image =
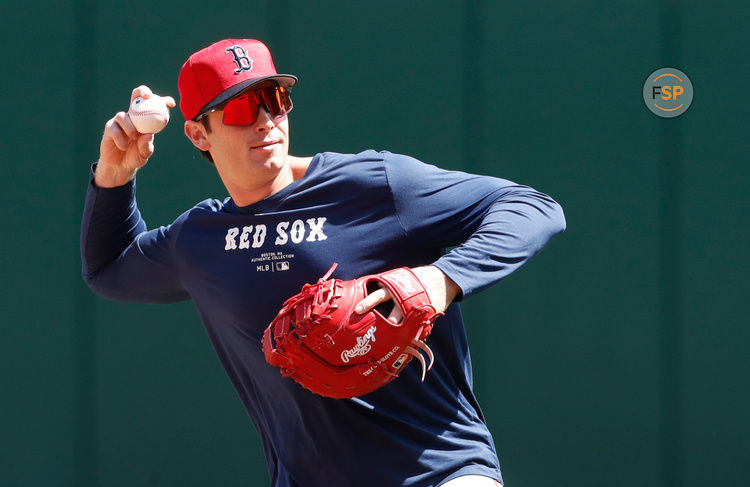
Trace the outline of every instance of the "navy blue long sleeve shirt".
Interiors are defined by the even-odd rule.
[[[531,259],[553,236],[566,228],[562,209],[549,196],[503,179],[443,170],[406,156],[367,150],[357,155],[322,153],[315,156],[305,175],[274,195],[246,207],[237,207],[230,198],[205,200],[181,215],[170,225],[148,230],[135,201],[135,180],[118,188],[98,188],[90,181],[82,225],[81,246],[84,279],[96,293],[109,299],[163,303],[192,299],[218,355],[261,438],[273,486],[433,486],[460,474],[482,474],[502,480],[494,444],[472,390],[471,362],[462,318],[457,302],[450,305],[444,316],[438,319],[428,342],[435,355],[435,365],[422,384],[419,367],[409,366],[389,385],[357,399],[336,400],[311,394],[264,361],[260,337],[286,298],[298,292],[304,283],[314,282],[336,261],[339,265],[333,277],[347,280],[401,266],[435,265],[460,286],[463,299],[498,281]]]

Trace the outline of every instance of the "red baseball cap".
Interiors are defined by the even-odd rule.
[[[275,67],[268,47],[260,41],[252,39],[225,39],[200,50],[189,57],[182,67],[178,79],[178,87],[180,95],[180,108],[186,120],[191,120],[206,111],[217,107],[253,85],[265,80],[272,79],[282,86],[290,87],[297,83],[297,77],[289,74],[278,74]]]

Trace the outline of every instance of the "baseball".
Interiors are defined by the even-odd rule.
[[[139,133],[148,134],[154,134],[159,132],[165,128],[169,120],[169,110],[166,104],[165,98],[157,95],[152,95],[147,98],[138,97],[134,99],[130,106],[128,113],[133,124]]]

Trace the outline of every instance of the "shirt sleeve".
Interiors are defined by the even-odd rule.
[[[398,217],[408,237],[417,244],[430,248],[454,248],[433,263],[461,288],[464,297],[474,294],[503,278],[530,260],[557,234],[565,229],[566,223],[562,208],[552,198],[529,187],[498,178],[445,170],[426,164],[407,156],[388,154],[385,166]]]
[[[114,300],[159,303],[182,301],[191,298],[181,283],[174,249],[176,228],[172,225],[147,231],[146,224],[137,207],[135,195],[135,180],[117,188],[99,188],[94,183],[92,169],[82,221],[81,240],[82,274],[84,279],[94,292],[103,297]]]

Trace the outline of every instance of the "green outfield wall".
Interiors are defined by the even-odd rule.
[[[128,103],[131,89],[142,83],[176,98],[178,69],[191,52],[225,37],[257,37],[270,44],[279,70],[299,75],[291,121],[291,153],[307,156],[319,151],[357,152],[369,148],[405,153],[439,166],[499,176],[535,187],[561,202],[569,228],[528,265],[490,289],[463,302],[474,364],[475,388],[496,442],[508,486],[706,487],[746,485],[744,468],[750,455],[749,199],[750,105],[745,101],[750,73],[750,6],[739,0],[697,1],[384,1],[112,2],[43,0],[34,4],[2,6],[3,77],[0,200],[5,211],[2,238],[0,458],[0,486],[259,486],[268,484],[260,441],[213,352],[192,303],[160,306],[108,302],[93,295],[81,280],[77,238],[90,163],[96,160],[104,122]],[[139,205],[150,226],[167,224],[194,202],[226,194],[212,166],[199,157],[182,133],[182,116],[173,110],[173,120],[156,141],[156,154],[138,177]],[[666,66],[679,68],[691,78],[696,95],[688,112],[672,120],[648,112],[641,93],[649,73]]]

